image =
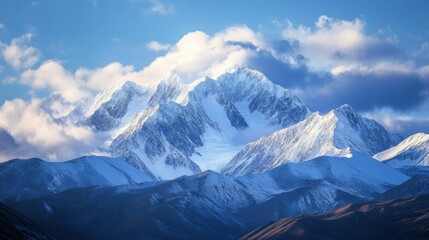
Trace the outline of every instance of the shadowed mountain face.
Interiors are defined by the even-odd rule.
[[[10,206],[37,222],[41,226],[62,239],[75,239],[79,236],[84,236],[89,239],[146,239],[150,238],[173,239],[236,239],[255,228],[271,220],[289,216],[327,211],[355,201],[368,201],[383,192],[409,179],[409,178],[398,171],[365,155],[356,153],[352,158],[320,157],[306,162],[286,164],[268,172],[237,177],[232,177],[209,171],[191,176],[184,176],[171,181],[151,182],[130,186],[130,185],[82,188],[70,190],[33,199],[9,204]]]
[[[398,200],[374,203],[348,205],[336,210],[320,214],[299,216],[300,217],[285,218],[275,222],[269,223],[249,233],[240,239],[250,239],[328,239],[332,240],[337,239],[429,239],[429,195],[424,196],[411,198],[403,200]]]
[[[235,239],[245,233],[244,226],[240,220],[234,219],[230,213],[224,209],[219,208],[215,203],[195,192],[182,192],[175,194],[169,194],[177,186],[167,184],[148,188],[144,187],[127,190],[122,188],[91,188],[70,190],[62,193],[48,196],[34,200],[21,202],[12,206],[36,221],[45,229],[49,230],[61,239],[82,239],[202,239],[209,235],[211,239]]]
[[[376,198],[380,200],[403,199],[411,197],[429,194],[429,175],[416,175],[411,178],[403,183],[397,186],[392,188],[380,195],[380,196]]]
[[[44,232],[37,226],[33,223],[29,221],[15,211],[9,208],[3,204],[0,204],[0,239],[20,239],[43,240],[54,240],[55,238]]]
[[[20,159],[11,160],[0,164],[0,200],[20,200],[38,197],[46,194],[59,192],[71,189],[98,185],[111,186],[115,186],[125,184],[134,184],[152,181],[152,177],[140,171],[121,159],[116,158],[89,156],[79,158],[64,162],[47,162],[36,158],[24,160]]]

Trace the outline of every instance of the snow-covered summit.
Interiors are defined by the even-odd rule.
[[[429,134],[421,133],[417,133],[407,138],[397,145],[382,152],[375,154],[374,158],[385,162],[395,167],[414,166],[429,166]]]
[[[254,172],[263,172],[281,165],[288,162],[299,162],[311,159],[320,156],[350,156],[350,150],[358,151],[370,155],[393,146],[399,142],[396,136],[390,134],[379,124],[372,120],[364,118],[355,112],[351,106],[344,105],[323,115],[318,112],[314,113],[304,120],[290,127],[280,130],[247,145],[234,157],[222,171],[223,173],[233,175],[243,175]]]
[[[124,157],[142,169],[154,172],[156,176],[162,179],[174,178],[184,174],[193,174],[206,169],[218,170],[236,153],[247,143],[281,128],[290,126],[302,120],[310,114],[310,110],[291,92],[269,81],[263,74],[253,70],[242,68],[238,68],[235,72],[223,74],[216,79],[206,78],[191,87],[181,86],[189,92],[181,91],[180,98],[184,99],[183,94],[186,93],[187,102],[171,101],[157,105],[139,113],[133,121],[113,142],[111,150],[115,155]]]

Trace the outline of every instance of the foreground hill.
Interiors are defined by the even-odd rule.
[[[353,204],[345,206],[336,210],[320,214],[299,216],[299,217],[286,218],[264,225],[242,237],[241,240],[268,239],[316,239],[320,240],[353,239],[429,239],[429,195],[411,198],[403,200],[396,200],[381,202]]]
[[[35,224],[28,220],[20,214],[13,210],[3,204],[0,204],[0,239],[8,240],[9,239],[18,239],[41,240],[54,240],[54,237],[44,232],[37,226]]]

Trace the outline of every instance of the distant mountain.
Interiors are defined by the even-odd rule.
[[[230,177],[209,170],[193,176],[185,176],[169,181],[147,183],[134,186],[105,187],[74,189],[25,201],[10,204],[15,208],[62,239],[73,239],[77,237],[72,232],[90,239],[133,239],[154,238],[197,239],[201,238],[216,239],[235,239],[268,220],[299,214],[320,212],[334,208],[350,202],[368,200],[405,181],[409,178],[396,170],[365,155],[357,153],[351,158],[321,157],[306,162],[286,164],[270,171],[260,174],[252,174],[241,177]]]
[[[403,199],[415,196],[419,196],[429,194],[429,175],[416,175],[411,178],[403,183],[399,185],[392,188],[378,196],[377,199],[381,200],[402,199]]]
[[[385,162],[390,165],[395,167],[418,166],[429,166],[429,134],[421,133],[417,133],[407,138],[397,145],[382,152],[375,154],[374,158]]]
[[[88,156],[64,162],[46,162],[40,159],[29,159],[25,160],[19,159],[11,160],[0,164],[0,200],[17,200],[37,197],[52,193],[60,192],[69,189],[98,185],[115,186],[123,184],[133,184],[150,181],[154,181],[152,177],[140,171],[121,159],[104,157]]]
[[[226,174],[238,176],[256,172],[263,172],[289,162],[298,162],[305,161],[320,156],[349,156],[351,150],[358,151],[372,156],[372,155],[395,145],[401,140],[396,136],[391,134],[380,125],[376,121],[364,118],[358,114],[348,105],[344,105],[324,115],[318,113],[314,113],[306,119],[290,127],[278,131],[268,136],[248,144],[238,153],[233,158],[225,167],[221,172]]]
[[[275,222],[270,222],[260,227],[240,238],[242,240],[271,239],[269,240],[282,239],[316,239],[320,240],[365,239],[427,239],[429,236],[429,196],[416,197],[403,200],[369,203],[361,203],[348,205],[336,210],[319,214],[301,216],[281,219]]]
[[[65,119],[76,121],[81,124],[92,126],[99,131],[105,131],[120,128],[127,124],[141,111],[147,108],[148,99],[154,91],[150,88],[145,88],[136,84],[133,82],[128,81],[123,83],[113,86],[93,98],[86,100],[78,105]]]
[[[54,240],[54,237],[46,233],[42,230],[36,225],[32,222],[27,220],[27,219],[17,212],[3,204],[0,203],[0,239],[6,239],[4,240],[13,239],[20,239],[43,240]]]
[[[225,73],[215,80],[207,78],[182,87],[183,91],[173,101],[159,102],[163,97],[158,98],[145,110],[140,112],[114,140],[110,148],[111,152],[116,156],[122,157],[142,170],[151,173],[159,179],[171,179],[184,175],[191,175],[206,169],[218,170],[247,143],[281,128],[289,126],[302,120],[309,115],[310,111],[296,96],[289,91],[272,83],[261,72],[240,68],[231,73]],[[171,85],[167,85],[157,85],[163,89]]]
[[[407,167],[395,168],[398,170],[408,176],[413,177],[411,176],[422,175],[429,175],[429,166],[405,166]]]

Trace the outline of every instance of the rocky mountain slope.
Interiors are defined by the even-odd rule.
[[[237,176],[255,172],[263,172],[289,162],[299,162],[311,159],[318,156],[349,156],[351,150],[360,152],[365,154],[372,155],[397,144],[400,139],[396,136],[391,134],[380,125],[376,121],[364,118],[358,114],[348,105],[344,105],[323,115],[319,113],[314,113],[306,119],[290,127],[278,131],[268,136],[246,145],[225,167],[221,172],[229,175],[233,175]]]
[[[281,128],[289,126],[302,120],[309,115],[310,111],[298,98],[289,91],[271,83],[262,73],[252,70],[240,68],[231,73],[225,73],[215,80],[207,78],[188,86],[178,95],[174,101],[149,103],[147,109],[139,112],[136,116],[113,141],[109,150],[116,156],[122,157],[145,172],[151,173],[159,179],[171,179],[184,175],[191,175],[207,169],[218,170],[225,165],[227,161],[247,143]]]
[[[385,162],[390,165],[396,167],[419,166],[429,166],[429,134],[421,133],[417,133],[407,138],[395,146],[379,153],[375,154],[374,158]]]

